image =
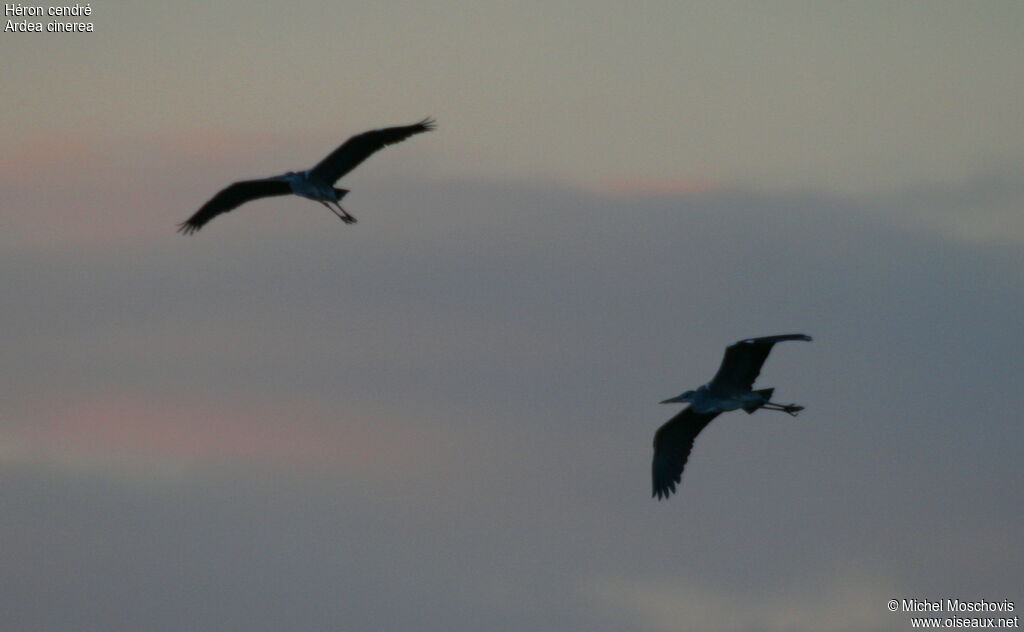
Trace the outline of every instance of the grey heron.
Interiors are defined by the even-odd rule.
[[[217,215],[230,211],[245,203],[259,198],[295,194],[321,203],[348,225],[358,220],[340,207],[339,201],[350,191],[334,187],[334,183],[380,149],[403,141],[413,135],[432,130],[437,126],[429,117],[415,124],[368,131],[350,138],[311,169],[301,172],[288,172],[280,176],[235,182],[219,192],[186,221],[179,225],[179,233],[190,234],[196,232]]]
[[[795,416],[804,408],[795,404],[778,404],[770,401],[774,388],[752,390],[753,384],[775,343],[794,340],[811,341],[811,337],[803,334],[789,334],[741,340],[727,347],[719,369],[711,381],[695,390],[689,390],[676,397],[665,400],[660,403],[689,403],[689,406],[659,428],[654,436],[654,455],[652,465],[652,495],[660,500],[675,492],[696,437],[710,422],[723,412],[742,409],[750,415],[758,409],[777,410]]]

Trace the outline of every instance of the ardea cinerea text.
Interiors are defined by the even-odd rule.
[[[261,179],[235,182],[222,190],[200,208],[191,218],[179,225],[179,233],[193,234],[217,215],[230,211],[251,200],[293,193],[320,202],[346,223],[355,223],[356,219],[341,208],[338,202],[349,190],[333,187],[334,183],[361,163],[371,155],[386,146],[398,143],[413,135],[435,129],[435,122],[428,117],[417,124],[373,130],[354,136],[349,139],[314,167],[304,172],[288,172],[279,176]]]
[[[697,435],[716,417],[723,412],[742,409],[749,414],[759,409],[778,410],[796,416],[804,407],[793,404],[783,405],[769,401],[775,389],[752,390],[752,386],[775,343],[792,340],[811,341],[811,337],[803,334],[789,334],[741,340],[727,347],[721,365],[711,381],[695,390],[691,390],[660,403],[686,402],[689,406],[659,428],[654,437],[654,454],[652,466],[652,495],[660,499],[667,498],[675,491]]]

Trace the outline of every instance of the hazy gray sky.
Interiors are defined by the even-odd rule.
[[[141,630],[706,631],[881,631],[910,629],[909,615],[886,611],[889,598],[1009,599],[1023,605],[1021,416],[1015,405],[1024,354],[1024,150],[1020,3],[610,3],[270,4],[223,2],[124,7],[94,2],[95,34],[0,34],[4,116],[0,118],[0,276],[6,349],[0,377],[0,607],[12,632]],[[798,419],[768,413],[723,415],[699,437],[679,495],[662,504],[650,500],[650,445],[655,429],[679,409],[655,403],[711,377],[727,344],[743,337],[800,331],[816,341],[776,348],[758,383],[808,408]],[[288,197],[262,201],[217,219],[191,239],[173,229],[227,181],[309,166],[351,133],[415,121],[429,113],[440,129],[381,152],[344,181],[358,226],[344,226],[316,204]]]
[[[448,123],[425,168],[442,175],[543,179],[606,187],[642,185],[667,187],[711,183],[859,191],[968,177],[979,169],[1022,160],[1024,72],[1020,63],[1024,8],[1018,2],[702,3],[672,2],[596,2],[458,2],[306,3],[184,2],[127,6],[104,2],[93,4],[96,33],[70,36],[4,34],[2,64],[5,90],[4,136],[35,147],[44,138],[151,142],[197,136],[216,146],[224,135],[256,136],[307,135],[324,143],[350,131],[432,114]]]

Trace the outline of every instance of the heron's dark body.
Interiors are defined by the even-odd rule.
[[[290,172],[278,177],[287,181],[293,193],[299,196],[318,201],[338,202],[350,191],[337,188],[317,177],[311,170],[302,172]]]
[[[710,413],[720,413],[742,409],[749,413],[753,413],[767,403],[774,392],[774,388],[764,389],[742,393],[732,393],[728,392],[717,394],[711,385],[707,384],[696,389],[694,398],[690,402],[690,409],[696,412],[705,414]]]

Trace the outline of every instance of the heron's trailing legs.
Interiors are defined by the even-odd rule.
[[[325,201],[319,199],[319,201],[346,224],[352,224],[357,222],[357,219],[349,214],[336,202],[334,204],[341,213],[339,213]]]
[[[357,219],[346,211],[336,202],[334,202],[335,206],[342,212],[343,216],[343,221],[347,220],[346,224],[347,223],[351,223],[353,224],[357,222]]]
[[[784,412],[794,417],[796,417],[805,407],[794,404],[784,405],[771,402],[767,402],[760,407],[769,410],[776,410]]]

